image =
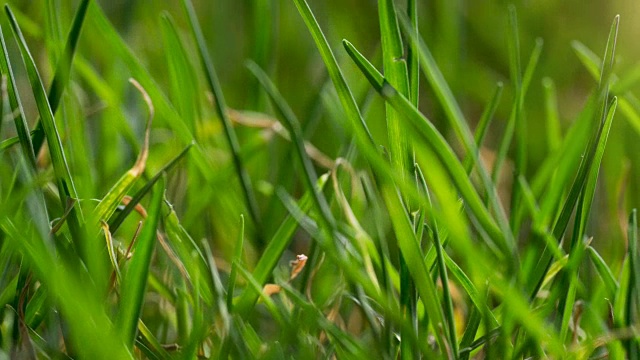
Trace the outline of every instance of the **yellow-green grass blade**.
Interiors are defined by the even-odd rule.
[[[91,0],[82,0],[77,9],[68,35],[66,44],[61,56],[58,60],[53,79],[49,89],[47,98],[52,111],[54,115],[58,107],[64,91],[68,84],[72,65],[73,59],[84,22],[85,17]],[[41,119],[37,124],[35,128],[36,132],[33,138],[34,153],[38,153],[44,142],[45,138],[44,129],[41,115]]]
[[[254,192],[251,180],[240,155],[240,147],[237,135],[232,125],[227,113],[227,108],[224,97],[213,62],[210,57],[203,34],[198,21],[192,4],[190,0],[182,0],[182,6],[187,16],[192,36],[196,41],[200,62],[204,71],[209,89],[211,90],[215,99],[215,108],[218,116],[223,125],[224,131],[231,153],[235,169],[239,178],[247,206],[251,217],[257,230],[258,237],[263,237],[262,228],[260,216],[260,212]]]
[[[618,291],[619,286],[617,281],[614,276],[610,268],[605,261],[601,256],[593,247],[589,246],[587,249],[587,252],[598,274],[604,283],[607,290],[612,298]]]
[[[148,277],[150,269],[152,256],[155,248],[157,227],[161,216],[161,207],[165,189],[164,181],[161,181],[155,185],[147,218],[143,226],[141,233],[132,250],[133,255],[125,272],[124,270],[119,306],[115,321],[116,328],[120,332],[125,343],[129,348],[133,347],[140,318],[146,291]]]

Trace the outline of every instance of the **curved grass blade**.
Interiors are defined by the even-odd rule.
[[[109,226],[114,234],[118,228],[135,207],[149,191],[158,180],[165,174],[171,171],[188,152],[194,144],[194,142],[186,147],[175,157],[171,160],[150,179],[132,198],[127,204],[124,209],[117,214],[117,216],[111,216],[109,222]]]
[[[606,287],[608,292],[611,296],[615,295],[618,291],[619,286],[617,281],[614,276],[609,267],[604,260],[596,250],[590,246],[587,248],[587,252],[596,270]]]
[[[479,151],[483,142],[489,126],[493,119],[501,98],[504,87],[503,82],[498,82],[491,99],[489,103],[485,108],[475,131],[474,139],[478,150]],[[465,161],[465,169],[468,175],[470,174],[475,164],[472,156],[468,156]],[[481,154],[477,154],[478,160]]]
[[[214,96],[216,112],[222,123],[228,144],[230,148],[235,168],[241,184],[249,212],[256,228],[259,237],[263,236],[261,231],[262,227],[259,210],[249,175],[244,166],[240,154],[240,147],[236,133],[229,119],[223,93],[212,61],[209,55],[205,40],[199,24],[192,4],[190,0],[182,0],[182,6],[187,15],[192,35],[196,42],[201,63],[206,76],[208,85]]]
[[[330,77],[335,87],[342,105],[347,116],[351,122],[353,131],[357,141],[362,144],[366,142],[375,146],[375,142],[359,110],[354,97],[347,84],[343,74],[339,67],[331,49],[325,37],[306,0],[293,0],[314,41],[327,68]]]
[[[133,255],[129,265],[123,276],[119,309],[116,318],[115,326],[121,334],[127,346],[132,347],[134,343],[142,308],[151,261],[155,246],[158,221],[161,216],[160,211],[165,188],[164,187],[164,181],[160,181],[155,187],[152,198],[147,220],[146,220],[141,233],[132,251]]]

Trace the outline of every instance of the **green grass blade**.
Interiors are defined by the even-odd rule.
[[[159,179],[165,174],[171,171],[187,154],[193,145],[194,144],[190,144],[164,166],[141,188],[136,192],[132,198],[122,211],[111,217],[109,221],[110,230],[115,233],[118,228],[135,207],[150,190]]]
[[[407,66],[409,82],[410,98],[412,103],[417,107],[419,102],[419,86],[420,74],[419,55],[410,46],[407,50]],[[418,37],[418,9],[416,0],[407,0],[407,16],[413,29],[415,29],[415,36]]]
[[[232,261],[232,268],[230,273],[229,278],[227,289],[227,308],[232,311],[233,305],[233,299],[235,287],[236,278],[237,274],[237,267],[238,265],[242,266],[242,259],[244,239],[244,218],[241,214],[241,228],[240,235],[236,243],[236,247],[233,260]]]
[[[212,61],[210,57],[202,31],[199,24],[192,4],[190,0],[182,0],[182,6],[188,18],[191,33],[195,40],[197,45],[200,61],[204,71],[209,88],[212,92],[215,99],[215,108],[218,116],[223,125],[224,131],[231,153],[236,172],[241,184],[249,212],[252,219],[257,230],[258,237],[264,236],[261,232],[262,227],[260,216],[260,212],[249,175],[240,157],[240,147],[236,133],[227,114],[227,109],[223,93]]]
[[[474,137],[478,152],[481,147],[488,129],[493,119],[501,98],[504,86],[502,82],[498,82],[490,101],[485,108],[477,125]],[[465,169],[468,174],[471,172],[475,164],[473,157],[467,156],[465,163]],[[479,158],[479,153],[476,158]]]
[[[428,270],[422,258],[422,253],[409,219],[404,209],[399,193],[393,188],[387,184],[383,184],[381,190],[386,203],[398,244],[415,284],[421,300],[424,304],[425,309],[428,315],[437,340],[442,352],[453,344],[447,345],[448,341],[445,338],[444,330],[446,327],[444,316],[437,292]]]
[[[383,59],[383,66],[385,75],[390,84],[396,88],[400,93],[409,98],[409,89],[407,63],[404,59],[404,47],[401,39],[397,21],[395,6],[393,0],[379,0],[378,7]],[[390,152],[392,163],[402,174],[406,174],[408,151],[407,136],[403,133],[404,128],[401,125],[401,117],[393,108],[390,104],[386,104],[386,115]]]
[[[65,47],[57,64],[52,82],[47,97],[53,115],[58,107],[64,91],[68,84],[73,59],[89,4],[91,0],[82,0],[74,16],[73,22],[70,29]],[[44,142],[45,137],[44,128],[42,121],[43,117],[41,115],[41,119],[36,126],[36,134],[34,135],[33,142],[35,153],[38,153]]]
[[[628,228],[628,248],[629,270],[629,287],[626,300],[625,323],[628,328],[637,323],[637,320],[640,309],[639,303],[640,295],[640,266],[639,262],[640,258],[638,254],[638,228],[637,209],[633,209],[629,217]],[[637,339],[627,339],[625,343],[628,359],[639,359],[640,350]]]
[[[354,97],[350,90],[327,41],[306,0],[293,0],[308,29],[311,34],[323,60],[338,94],[341,103],[352,125],[352,130],[356,136],[356,139],[361,143],[368,142],[375,146],[375,142],[364,120],[361,115]]]
[[[318,178],[312,163],[306,151],[301,127],[299,122],[295,115],[275,86],[263,71],[254,62],[248,62],[248,67],[261,84],[273,102],[283,122],[289,133],[296,150],[296,154],[305,174],[304,179],[307,187],[311,192],[314,206],[318,212],[325,231],[334,232],[336,225],[335,220],[330,210],[326,200],[317,186]]]
[[[123,277],[119,309],[116,318],[116,328],[120,331],[125,342],[129,347],[133,346],[140,317],[146,291],[147,279],[150,269],[151,261],[155,246],[156,240],[156,232],[160,215],[160,211],[165,189],[164,186],[164,181],[160,181],[155,187],[148,213],[148,217],[143,226],[142,231],[132,251],[133,256],[127,269]]]
[[[618,292],[619,286],[610,268],[603,259],[597,251],[593,248],[589,246],[587,249],[588,254],[596,270],[606,287],[608,292],[612,296]]]
[[[16,81],[10,61],[2,29],[0,29],[0,44],[2,47],[2,56],[0,56],[0,70],[7,80],[6,83],[7,92],[11,109],[16,109],[17,113],[14,117],[14,122],[17,134],[17,139],[21,146],[23,153],[32,169],[36,170],[36,157],[31,137],[24,113],[23,106],[16,88]],[[12,144],[7,141],[7,143],[3,142],[0,149],[4,149]],[[6,112],[10,113],[9,108]]]
[[[559,111],[558,112],[557,92],[556,87],[552,79],[546,77],[542,81],[545,96],[546,130],[547,141],[550,153],[554,153],[558,148],[559,150],[562,140]]]

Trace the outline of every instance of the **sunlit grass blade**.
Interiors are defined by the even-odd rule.
[[[156,240],[156,232],[159,220],[161,216],[160,211],[165,189],[163,180],[155,186],[147,219],[144,224],[139,238],[136,242],[132,251],[133,256],[126,270],[123,275],[119,308],[116,318],[116,326],[127,346],[132,347],[134,343],[146,291],[147,279],[150,269],[152,256],[154,251]]]
[[[558,107],[557,92],[555,84],[550,78],[543,78],[542,83],[544,89],[545,101],[546,123],[546,131],[547,141],[550,153],[555,152],[560,147],[562,140],[560,119]]]
[[[191,63],[187,52],[180,38],[178,30],[172,17],[167,12],[161,15],[161,28],[166,50],[166,56],[169,67],[169,76],[171,87],[171,93],[173,101],[176,105],[178,111],[194,135],[197,135],[195,123],[199,116],[199,84],[194,67]]]
[[[260,210],[257,203],[253,189],[251,179],[240,157],[240,147],[236,133],[228,117],[227,108],[224,97],[213,62],[210,57],[202,31],[199,24],[192,4],[190,0],[182,0],[182,6],[187,15],[192,36],[195,39],[201,64],[203,68],[209,88],[212,92],[215,99],[215,107],[217,115],[222,123],[224,131],[231,153],[236,172],[241,184],[243,192],[251,218],[257,230],[258,237],[262,237],[261,230]]]

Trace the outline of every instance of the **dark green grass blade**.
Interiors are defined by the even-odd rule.
[[[407,50],[407,65],[409,82],[410,98],[412,103],[417,107],[419,102],[419,88],[420,72],[419,57],[416,51],[415,52],[410,46]],[[407,15],[413,29],[415,29],[415,36],[418,36],[418,13],[417,0],[408,0],[407,5]]]
[[[317,186],[318,178],[312,163],[307,154],[305,149],[304,140],[301,127],[299,121],[293,112],[275,86],[263,71],[253,62],[248,62],[248,67],[261,84],[273,102],[278,113],[289,133],[292,141],[296,150],[296,154],[304,172],[304,180],[307,187],[311,192],[314,206],[319,216],[325,231],[333,232],[336,226],[336,222],[330,210],[326,200]]]
[[[482,202],[469,180],[463,167],[446,141],[430,122],[421,114],[401,95],[394,90],[381,75],[346,39],[344,44],[348,52],[375,89],[388,101],[396,107],[405,117],[416,132],[424,138],[424,142],[430,147],[446,167],[453,181],[471,210],[478,219],[484,229],[504,250],[508,248],[506,236],[498,227]]]
[[[192,35],[196,42],[201,63],[206,77],[207,83],[215,98],[215,108],[219,118],[222,123],[228,144],[230,147],[234,165],[241,184],[249,212],[256,228],[259,237],[264,236],[261,232],[261,225],[260,212],[249,175],[240,157],[240,147],[236,133],[228,117],[226,105],[223,93],[212,61],[210,57],[202,31],[199,24],[192,4],[190,0],[182,0],[182,6],[187,15]]]
[[[142,231],[132,251],[133,256],[123,278],[119,308],[116,318],[116,328],[120,331],[127,346],[131,347],[133,346],[145,296],[148,275],[150,270],[152,256],[154,251],[156,240],[156,232],[159,219],[161,216],[160,212],[162,201],[164,194],[164,181],[160,181],[155,187],[149,210],[147,219],[144,224]]]
[[[64,90],[68,85],[72,62],[80,35],[86,13],[91,0],[82,0],[74,16],[73,22],[61,57],[58,61],[52,82],[48,94],[47,98],[52,110],[52,114],[55,114],[63,94]],[[33,138],[33,144],[36,155],[42,146],[45,138],[44,129],[41,115],[41,119],[36,126],[36,132]]]
[[[123,210],[117,213],[117,215],[112,216],[109,221],[109,227],[113,234],[135,207],[150,190],[159,179],[165,174],[171,171],[188,152],[194,144],[191,144],[186,147],[175,157],[171,160],[139,190],[134,195],[130,201]]]

